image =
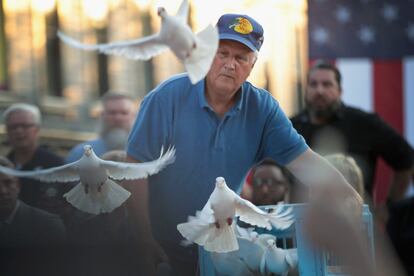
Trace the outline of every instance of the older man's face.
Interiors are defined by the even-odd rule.
[[[39,130],[39,126],[35,122],[32,115],[28,112],[24,111],[16,111],[11,113],[8,117],[6,121],[6,126],[8,141],[13,149],[24,149],[29,148],[36,147],[38,140]]]
[[[134,121],[135,117],[135,108],[132,102],[126,99],[112,99],[114,100],[109,100],[105,103],[104,110],[102,116],[103,122],[106,129],[119,128],[129,131]]]
[[[256,56],[254,52],[249,49],[249,48],[238,42],[230,40],[221,40],[210,70],[206,78],[208,90],[219,91],[227,93],[233,93],[238,90],[244,81],[248,78],[256,60]]]
[[[8,175],[0,174],[0,217],[3,216],[8,216],[13,210],[17,200],[20,189],[20,187],[17,178]]]

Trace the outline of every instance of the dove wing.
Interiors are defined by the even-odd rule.
[[[236,224],[235,231],[237,238],[244,238],[252,240],[253,235],[255,235],[252,233],[256,233],[256,234],[258,233],[254,231],[254,227],[247,228],[241,227]]]
[[[210,200],[209,199],[201,211],[197,213],[197,216],[204,221],[208,222],[209,223],[214,223],[215,221],[214,212],[211,206]]]
[[[80,49],[92,51],[96,50],[100,52],[105,54],[109,54],[121,56],[131,59],[140,60],[147,60],[154,56],[159,54],[168,49],[168,46],[163,43],[159,40],[159,36],[160,35],[156,34],[133,40],[121,41],[103,44],[88,44],[82,43],[76,40],[60,31],[58,31],[58,36],[62,41],[71,46]]]
[[[282,204],[277,204],[276,209],[267,214],[267,216],[270,222],[274,228],[281,230],[283,230],[288,228],[292,225],[294,221],[294,217],[293,212],[292,214],[293,209],[292,207],[286,208],[284,208]]]
[[[188,17],[189,5],[188,0],[183,0],[181,3],[176,15],[177,18],[184,23],[187,24]]]
[[[259,226],[260,227],[264,227],[271,230],[271,226],[267,217],[267,213],[263,211],[257,207],[252,203],[240,197],[235,193],[232,191],[234,194],[236,198],[235,202],[236,206],[236,216],[239,216],[240,220],[250,224]]]
[[[286,261],[291,268],[295,268],[296,267],[298,262],[297,249],[287,249],[286,252],[286,258],[285,256]]]
[[[108,175],[111,179],[118,180],[128,180],[144,178],[157,173],[167,166],[175,161],[175,148],[171,147],[164,155],[161,149],[161,154],[159,158],[153,161],[141,163],[136,163],[118,162],[112,161],[100,160],[101,164],[107,171]]]
[[[191,82],[194,84],[204,78],[210,69],[211,65],[216,54],[219,42],[219,37],[217,28],[212,26],[213,25],[208,25],[207,27],[196,35],[196,41],[197,47],[192,51],[190,56],[184,60],[184,64],[187,71],[189,75]]]
[[[24,171],[15,170],[7,167],[0,166],[0,172],[5,174],[12,175],[16,177],[23,177],[36,179],[43,182],[69,182],[76,181],[80,180],[77,168],[77,161],[72,163],[57,167],[42,170]]]

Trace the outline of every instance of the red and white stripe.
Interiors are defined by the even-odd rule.
[[[335,63],[342,74],[343,78],[342,86],[343,90],[342,98],[345,103],[349,105],[358,107],[366,111],[375,112],[378,114],[408,140],[410,144],[414,147],[414,57],[398,60],[394,60],[374,61],[370,59],[358,58],[337,59]],[[376,175],[375,192],[375,202],[383,202],[385,199],[391,175],[391,171],[382,160],[378,167]]]

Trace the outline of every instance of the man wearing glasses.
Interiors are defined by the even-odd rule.
[[[36,106],[24,103],[17,103],[8,107],[3,114],[3,118],[6,130],[6,143],[10,146],[11,150],[7,156],[8,159],[12,161],[17,169],[22,170],[32,170],[41,169],[63,165],[64,163],[63,159],[46,148],[39,145],[39,136],[41,121],[41,115],[39,110]],[[60,201],[61,203],[62,186],[51,183],[43,183],[36,180],[25,178],[20,179],[21,186],[20,199],[29,205],[43,209],[53,213],[59,213]]]

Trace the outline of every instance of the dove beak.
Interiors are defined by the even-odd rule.
[[[91,154],[91,151],[89,150],[88,149],[85,153],[85,154],[88,158]]]

